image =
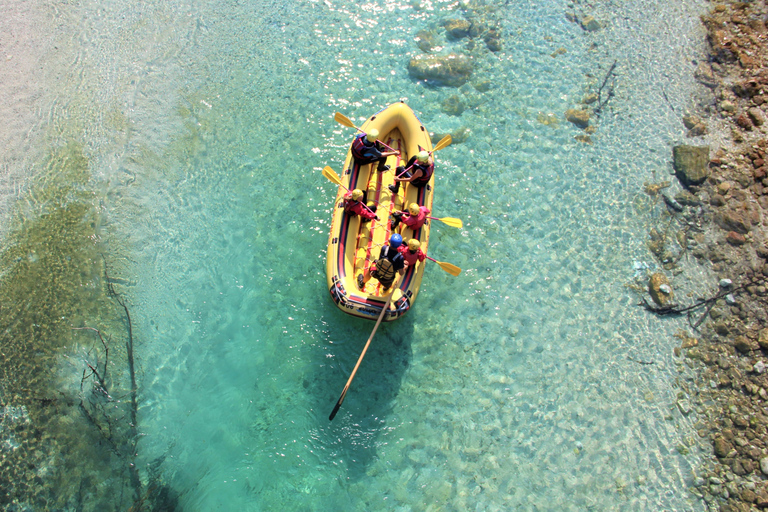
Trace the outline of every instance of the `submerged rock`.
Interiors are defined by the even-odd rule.
[[[700,117],[693,115],[688,114],[684,115],[682,119],[685,126],[688,130],[687,136],[690,137],[700,136],[708,133],[707,125]]]
[[[718,85],[717,80],[710,64],[703,62],[698,64],[697,68],[694,73],[694,77],[701,83],[707,87],[713,89]]]
[[[696,185],[705,181],[709,175],[709,146],[699,146],[679,145],[673,147],[673,162],[676,175],[680,181],[685,186]]]
[[[659,272],[658,272],[651,275],[649,282],[648,290],[651,297],[656,304],[663,306],[673,298],[673,292],[665,275]]]
[[[601,24],[591,15],[588,15],[581,18],[580,23],[583,29],[590,32],[599,30],[601,28]]]
[[[464,111],[465,107],[463,102],[459,96],[454,94],[443,100],[442,105],[442,109],[446,114],[454,116],[459,116]]]
[[[484,39],[486,46],[490,51],[495,52],[500,51],[502,48],[500,34],[496,29],[491,29],[485,34]]]
[[[469,21],[462,19],[449,19],[444,22],[443,26],[445,27],[447,36],[451,39],[457,40],[469,36],[471,25]]]
[[[468,81],[473,71],[473,66],[471,60],[463,54],[451,53],[446,55],[424,55],[412,58],[409,63],[408,69],[411,77],[439,85],[458,87],[462,85]]]
[[[416,35],[415,39],[418,47],[425,53],[429,53],[433,48],[437,46],[436,35],[431,31],[424,30],[420,30]]]
[[[483,80],[473,83],[474,88],[479,92],[483,93],[488,91],[491,89],[492,85],[490,81],[491,80]]]
[[[589,124],[590,114],[588,110],[584,109],[568,109],[565,113],[565,118],[570,122],[581,128],[586,128]]]

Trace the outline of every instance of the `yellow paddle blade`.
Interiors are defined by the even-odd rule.
[[[436,261],[441,268],[445,271],[454,276],[458,276],[461,273],[462,269],[452,264],[445,262]]]
[[[338,185],[342,185],[341,179],[334,171],[330,166],[325,166],[322,171],[323,176],[330,180]]]
[[[455,218],[451,218],[448,217],[444,218],[438,218],[436,219],[452,227],[458,228],[462,228],[463,227],[463,223],[461,219]]]
[[[442,138],[434,147],[432,151],[437,151],[446,147],[452,143],[452,138],[450,134]]]
[[[348,127],[357,128],[351,120],[347,117],[339,112],[336,112],[334,116],[335,121],[339,123]]]

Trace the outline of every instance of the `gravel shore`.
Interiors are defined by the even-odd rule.
[[[768,314],[768,240],[766,236],[768,221],[768,122],[768,2],[761,0],[750,2],[716,2],[702,20],[707,30],[710,60],[698,64],[695,78],[712,90],[712,100],[682,118],[692,140],[720,141],[705,147],[693,144],[675,150],[675,171],[687,191],[665,199],[670,212],[690,228],[683,231],[687,251],[702,265],[709,266],[720,280],[718,294],[699,300],[700,306],[689,314],[691,332],[680,334],[681,343],[674,352],[684,363],[698,370],[696,386],[683,387],[693,406],[699,413],[698,434],[711,441],[713,454],[698,475],[691,492],[704,498],[710,510],[743,511],[768,508]],[[688,313],[682,306],[663,305],[666,279],[660,278],[649,286],[658,312]],[[706,161],[699,169],[677,156],[704,150]]]

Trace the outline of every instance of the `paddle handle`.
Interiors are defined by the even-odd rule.
[[[388,310],[395,290],[393,282],[393,290],[390,294],[364,347],[352,372],[342,392],[340,397],[330,415],[329,416],[329,421],[333,420],[341,406],[345,398],[347,392],[351,384],[373,338],[384,316]]]

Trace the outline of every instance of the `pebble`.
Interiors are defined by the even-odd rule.
[[[768,457],[763,457],[765,458],[760,459],[760,468],[763,474],[764,474],[768,475]]]
[[[728,279],[721,279],[719,282],[719,286],[724,289],[730,288],[732,285],[732,280]]]
[[[758,361],[753,367],[753,371],[756,373],[761,374],[765,372],[766,366],[764,362],[762,361]]]
[[[725,298],[727,304],[732,306],[737,304],[737,302],[735,296],[732,294],[728,294]]]

